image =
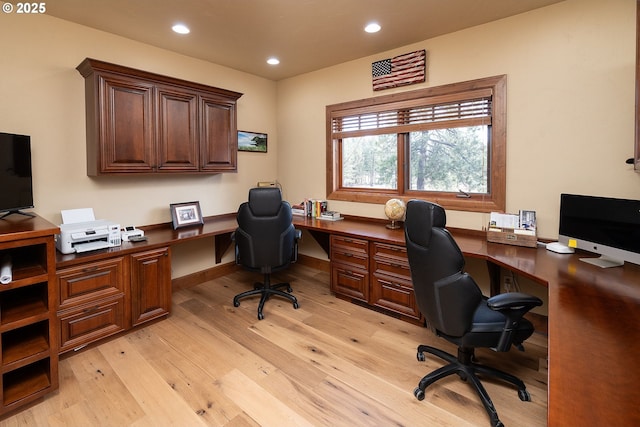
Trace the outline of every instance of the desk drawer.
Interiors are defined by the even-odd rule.
[[[371,303],[375,306],[384,308],[415,320],[419,320],[421,316],[416,304],[415,297],[411,281],[399,280],[394,277],[378,274],[374,274],[371,286]]]
[[[125,318],[124,295],[120,295],[97,302],[80,306],[64,311],[58,313],[58,317],[60,326],[60,353],[82,347],[97,340],[117,333],[126,329]]]
[[[335,235],[331,235],[331,250],[340,248],[344,251],[348,251],[354,253],[358,253],[367,256],[369,251],[368,248],[368,240],[359,239],[343,236]]]
[[[77,304],[82,304],[94,300],[107,297],[113,295],[123,293],[125,287],[124,260],[123,256],[64,269],[56,273],[59,291],[59,309],[63,310]]]
[[[369,275],[366,270],[355,268],[339,263],[332,263],[331,270],[331,279],[330,286],[332,291],[337,295],[343,296],[359,300],[364,302],[368,302],[369,290]]]
[[[390,275],[406,281],[411,281],[411,273],[405,248],[399,246],[375,243],[374,248],[373,264],[372,269],[374,273]]]
[[[332,263],[336,262],[350,265],[356,268],[360,268],[368,271],[369,262],[368,247],[368,243],[366,240],[354,239],[335,235],[331,237],[331,261]]]

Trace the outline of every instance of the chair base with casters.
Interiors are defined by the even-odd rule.
[[[273,295],[285,298],[291,301],[294,309],[298,309],[299,305],[295,296],[291,295],[292,289],[289,283],[280,283],[272,285],[270,282],[270,273],[265,273],[263,283],[256,282],[253,290],[243,292],[235,296],[233,300],[234,307],[240,307],[240,299],[251,296],[258,295],[262,295],[258,307],[257,317],[260,321],[264,318],[263,309],[265,302]],[[279,289],[285,288],[286,292]]]
[[[475,363],[474,349],[459,347],[457,358],[453,355],[439,349],[425,345],[419,345],[417,349],[417,357],[418,361],[425,361],[425,352],[432,354],[448,362],[448,364],[428,374],[422,378],[414,391],[414,396],[420,401],[425,398],[425,390],[428,386],[441,379],[453,374],[457,374],[462,380],[471,384],[479,396],[490,418],[492,427],[504,427],[503,423],[499,420],[497,412],[488,394],[477,375],[478,374],[483,376],[494,377],[512,384],[518,389],[518,395],[521,401],[530,401],[531,397],[523,381],[512,375],[497,369]]]

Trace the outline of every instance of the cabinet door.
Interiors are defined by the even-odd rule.
[[[138,253],[131,255],[131,288],[132,326],[160,317],[169,313],[171,308],[171,284],[170,251],[169,247]]]
[[[198,141],[197,116],[197,95],[192,92],[160,86],[158,90],[158,127],[157,131],[158,141],[158,171],[182,171],[186,172],[198,170]]]
[[[98,106],[98,112],[101,116],[100,123],[98,151],[99,166],[99,173],[148,172],[155,170],[155,145],[153,107],[153,85],[132,79],[106,74],[100,76],[100,96]],[[90,157],[92,148],[89,143],[88,150]]]
[[[225,102],[221,99],[202,95],[200,99],[200,135],[201,139],[200,170],[210,172],[228,172],[237,170],[237,135],[235,103]]]

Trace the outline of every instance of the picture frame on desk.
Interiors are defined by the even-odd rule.
[[[174,230],[179,228],[192,226],[195,225],[203,225],[204,223],[199,202],[197,200],[192,202],[176,203],[170,204],[171,215],[172,219],[172,225]]]

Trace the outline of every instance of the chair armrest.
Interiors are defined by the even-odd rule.
[[[521,309],[527,308],[522,314],[534,307],[542,305],[542,301],[540,298],[526,294],[517,292],[505,293],[496,295],[488,299],[487,302],[488,306],[493,310],[497,311]]]
[[[292,263],[296,263],[298,259],[298,243],[299,241],[302,237],[302,231],[298,229],[294,229],[294,240],[293,251],[291,261]]]
[[[513,343],[513,338],[520,321],[525,314],[534,307],[542,305],[542,299],[523,293],[516,292],[500,294],[492,297],[487,300],[487,304],[490,309],[501,312],[506,318],[505,324],[497,346],[493,350],[502,352],[508,351]],[[520,350],[523,350],[521,343],[515,343]]]

